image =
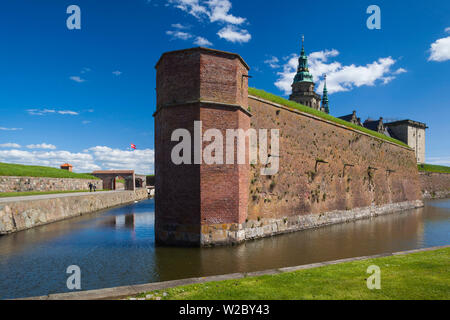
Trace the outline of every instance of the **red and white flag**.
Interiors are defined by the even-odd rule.
[[[131,144],[130,147],[131,149],[136,150],[136,145],[135,144]]]

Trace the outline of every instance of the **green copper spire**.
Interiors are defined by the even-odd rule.
[[[324,84],[322,100],[322,107],[325,113],[326,112],[328,115],[330,111],[329,109],[329,105],[328,94],[326,83],[326,75],[325,73],[324,80]]]
[[[299,59],[299,63],[297,71],[297,73],[294,79],[294,83],[299,82],[313,82],[313,78],[311,74],[309,73],[308,64],[308,59],[305,53],[304,46],[304,36],[302,36],[302,46],[301,53]]]

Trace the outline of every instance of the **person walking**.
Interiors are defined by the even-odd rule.
[[[93,184],[91,183],[89,183],[89,188],[90,192],[92,192],[93,186]]]
[[[93,185],[93,189],[95,193],[96,191],[97,186],[95,185]]]

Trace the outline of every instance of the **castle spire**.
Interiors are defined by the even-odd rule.
[[[313,78],[311,74],[309,73],[308,64],[308,59],[305,53],[304,44],[304,35],[302,35],[302,45],[297,72],[297,73],[294,79],[294,83],[299,82],[313,82]]]
[[[325,73],[324,78],[324,84],[322,100],[322,109],[325,113],[329,114],[330,110],[329,111],[329,106],[328,93],[327,89],[326,82],[327,75]]]
[[[305,55],[304,46],[304,35],[302,35],[302,43],[301,54],[302,56]]]
[[[308,65],[308,58],[305,52],[304,43],[304,36],[302,36],[302,46],[300,56],[298,60],[298,66],[296,75],[292,84],[292,93],[289,98],[291,100],[312,108],[317,110],[321,110],[320,102],[322,98],[314,91],[315,85],[312,74],[309,72]]]

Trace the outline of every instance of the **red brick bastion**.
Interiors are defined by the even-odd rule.
[[[163,54],[157,65],[157,110],[155,114],[155,176],[156,198],[155,224],[156,242],[160,245],[185,245],[202,246],[237,243],[250,239],[342,222],[423,206],[417,166],[413,150],[397,144],[316,116],[262,99],[248,94],[248,66],[239,55],[205,48],[192,48]],[[175,129],[184,128],[195,136],[194,121],[202,121],[203,132],[212,128],[219,129],[225,138],[225,129],[279,129],[279,172],[271,176],[261,176],[261,164],[185,164],[175,165],[171,159],[172,148],[180,142],[170,140]],[[194,161],[196,148],[192,143],[192,157]],[[211,142],[203,142],[204,149]],[[233,149],[237,153],[237,143]]]

